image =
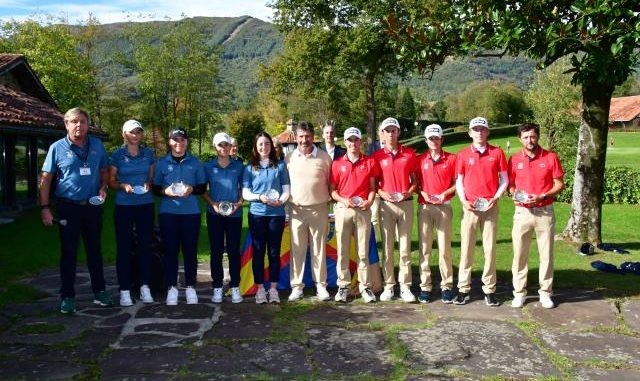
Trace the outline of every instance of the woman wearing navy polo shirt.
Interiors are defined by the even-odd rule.
[[[194,287],[196,282],[197,268],[197,246],[201,222],[201,212],[197,195],[203,194],[206,189],[206,181],[202,164],[199,160],[187,152],[188,140],[186,131],[179,129],[173,129],[169,135],[169,145],[170,151],[167,155],[156,162],[154,173],[153,189],[155,194],[162,197],[159,209],[159,225],[165,251],[164,257],[165,279],[168,289],[166,301],[166,305],[177,305],[179,292],[177,288],[178,266],[178,256],[181,247],[183,254],[186,290],[185,291],[187,304],[198,304],[198,297]]]
[[[135,228],[139,258],[140,278],[142,282],[140,289],[140,299],[145,303],[150,303],[154,301],[149,288],[151,277],[151,243],[154,220],[154,204],[153,197],[149,190],[152,182],[155,158],[152,150],[141,146],[143,131],[142,125],[137,120],[128,120],[123,124],[122,131],[124,145],[114,151],[110,159],[110,186],[117,190],[115,203],[114,218],[117,251],[116,264],[117,275],[120,288],[120,306],[129,306],[133,304],[130,293],[132,282],[131,253],[133,246],[133,233]]]
[[[218,156],[204,164],[205,174],[209,187],[208,193],[204,193],[203,197],[208,204],[206,216],[211,253],[210,261],[213,293],[211,300],[215,303],[221,303],[223,296],[223,266],[222,262],[225,245],[229,261],[231,295],[233,304],[242,302],[239,286],[240,282],[240,244],[242,225],[242,190],[241,186],[244,166],[240,160],[234,160],[231,156],[231,139],[228,134],[222,132],[215,135],[213,141]]]
[[[270,290],[269,291],[269,302],[274,303],[280,303],[278,292],[276,287],[279,280],[280,247],[285,223],[285,215],[284,204],[289,196],[289,177],[284,161],[277,160],[272,139],[266,132],[261,132],[256,136],[252,151],[252,156],[244,170],[242,197],[250,202],[248,220],[252,243],[253,253],[252,266],[254,281],[257,288],[255,299],[257,304],[267,303],[267,297],[264,287],[264,260],[265,252],[268,248]]]

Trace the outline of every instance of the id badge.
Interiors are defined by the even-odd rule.
[[[89,167],[81,167],[80,170],[80,175],[83,176],[87,176],[91,175],[91,171]]]

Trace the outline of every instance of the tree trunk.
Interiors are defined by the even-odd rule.
[[[595,245],[601,242],[601,226],[602,204],[604,185],[604,175],[606,155],[608,128],[608,118],[613,87],[599,84],[582,84],[582,105],[580,113],[580,125],[571,209],[570,216],[563,234],[564,238],[576,242],[589,242]]]
[[[365,74],[364,83],[366,103],[367,123],[367,130],[368,136],[371,141],[374,141],[378,139],[376,125],[376,114],[375,91],[375,75],[372,70],[368,70]]]

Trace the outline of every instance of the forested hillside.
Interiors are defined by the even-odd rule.
[[[247,16],[233,18],[223,17],[198,17],[193,19],[198,26],[202,26],[209,34],[209,48],[215,48],[220,49],[221,64],[220,69],[220,76],[221,82],[228,86],[228,91],[233,92],[232,97],[237,98],[241,101],[248,99],[257,92],[258,86],[256,75],[256,71],[260,63],[265,63],[282,48],[282,39],[272,24]],[[104,79],[114,81],[118,77],[128,77],[133,74],[127,68],[126,62],[131,58],[131,46],[125,37],[136,26],[140,27],[139,23],[128,22],[98,25],[95,33],[98,42],[94,54],[94,61],[99,62],[99,75]],[[159,36],[168,32],[177,25],[177,21],[152,21],[145,24]],[[83,27],[76,27],[76,31],[81,34]]]
[[[210,47],[219,47],[221,51],[220,79],[227,86],[226,93],[241,102],[251,99],[256,93],[259,87],[256,72],[259,64],[267,62],[282,49],[282,38],[273,24],[245,16],[233,18],[221,18],[199,17],[194,19],[198,24],[202,24],[210,33]],[[460,92],[472,82],[485,79],[498,79],[515,82],[521,87],[526,87],[532,79],[534,65],[532,61],[521,58],[475,58],[462,60],[448,60],[442,67],[438,68],[431,79],[416,76],[407,82],[407,86],[418,91],[420,98],[432,100],[442,99],[449,94]],[[121,53],[126,57],[132,50],[123,37],[134,23],[101,24],[97,29],[100,39],[97,55],[103,57],[101,75],[106,78],[132,75],[119,62]],[[155,21],[150,23],[159,33],[165,33],[175,25],[176,21]]]

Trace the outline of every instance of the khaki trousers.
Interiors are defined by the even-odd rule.
[[[376,241],[381,241],[381,233],[379,221],[379,213],[381,200],[380,195],[376,194],[370,208],[371,212],[371,222],[374,228]]]
[[[336,203],[334,208],[335,214],[335,223],[337,247],[337,279],[338,288],[348,288],[351,282],[351,274],[349,266],[350,262],[350,249],[352,236],[355,236],[356,251],[358,256],[357,273],[360,291],[372,286],[369,277],[369,242],[371,231],[371,209],[364,210],[355,208],[349,208],[340,203]]]
[[[469,293],[471,286],[471,275],[475,248],[476,232],[479,227],[482,232],[482,243],[484,255],[484,264],[482,276],[482,280],[483,284],[482,289],[485,294],[494,293],[496,289],[496,242],[499,206],[496,203],[491,209],[485,212],[480,212],[464,210],[461,225],[461,253],[458,280],[458,288],[460,292]]]
[[[398,279],[402,288],[409,288],[412,282],[411,265],[411,235],[413,219],[413,200],[407,200],[395,203],[381,200],[380,207],[380,220],[383,248],[383,267],[384,289],[392,289],[396,283],[394,272],[394,244],[397,232],[397,239],[399,246],[399,268]]]
[[[544,207],[527,208],[516,206],[513,219],[512,238],[514,254],[512,268],[514,296],[526,296],[527,290],[528,259],[532,237],[535,232],[539,256],[539,295],[552,296],[553,272],[553,259],[555,224],[555,217],[553,205],[551,204]]]
[[[311,206],[299,206],[291,205],[290,210],[290,219],[289,223],[291,231],[290,257],[290,282],[292,288],[304,288],[304,284],[303,279],[307,249],[310,248],[311,258],[311,266],[313,279],[317,286],[327,286],[326,255],[326,242],[328,226],[328,222],[327,203],[317,205]]]
[[[420,284],[421,290],[430,292],[432,288],[431,272],[429,262],[433,244],[433,232],[435,228],[437,237],[439,258],[439,268],[441,277],[441,281],[440,285],[442,290],[446,289],[451,290],[453,286],[452,253],[451,246],[452,224],[452,209],[450,204],[427,204],[423,205],[419,205],[418,215],[419,229],[419,242],[420,254],[419,258],[420,274]]]

